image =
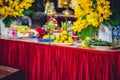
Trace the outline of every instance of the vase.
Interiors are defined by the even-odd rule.
[[[0,34],[3,36],[7,36],[7,34],[8,28],[6,28],[3,22],[3,19],[5,18],[1,18],[0,21]]]
[[[98,34],[98,39],[102,40],[103,41],[111,42],[112,44],[112,28],[111,30],[112,26],[110,24],[107,26],[101,23],[99,27]]]

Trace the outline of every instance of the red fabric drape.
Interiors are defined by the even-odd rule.
[[[69,47],[53,45],[36,43],[28,42],[16,41],[0,39],[0,64],[3,65],[14,67],[22,70],[26,72],[26,80],[120,80],[120,65],[119,60],[120,62],[120,51],[107,51],[93,50],[78,48]]]

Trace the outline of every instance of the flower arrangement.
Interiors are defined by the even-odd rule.
[[[31,4],[35,1],[33,0],[0,0],[0,18],[4,18],[3,22],[6,24],[9,24],[5,26],[7,26],[17,17],[21,17],[25,15],[26,11],[30,13],[32,12],[28,11],[27,10],[33,5]],[[6,23],[6,20],[10,20],[8,21]]]
[[[88,36],[92,37],[91,36],[97,31],[97,29],[101,23],[105,22],[105,21],[110,19],[110,17],[112,14],[111,10],[110,9],[110,2],[107,0],[77,0],[78,6],[74,8],[74,14],[77,19],[73,24],[72,29],[74,32],[78,32],[78,37],[79,35],[80,39],[84,39]]]

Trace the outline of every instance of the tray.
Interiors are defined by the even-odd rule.
[[[38,42],[53,42],[54,39],[43,39],[39,38],[38,40],[37,38]]]
[[[91,46],[92,48],[100,50],[110,50],[112,49],[108,46]]]

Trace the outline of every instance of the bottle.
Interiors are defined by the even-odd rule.
[[[71,30],[72,25],[72,21],[68,21],[67,28],[67,30]]]
[[[67,26],[67,31],[69,31],[70,36],[72,33],[71,26],[72,28],[72,21],[68,21]]]

